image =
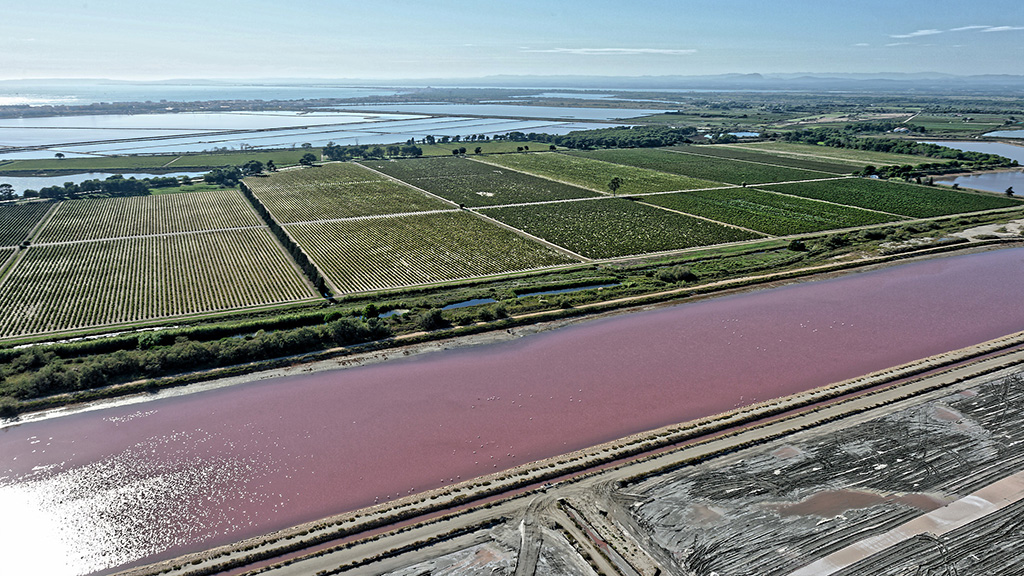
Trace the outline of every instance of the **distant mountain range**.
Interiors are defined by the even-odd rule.
[[[441,87],[578,89],[643,90],[684,91],[688,90],[801,91],[897,92],[902,91],[941,92],[1004,92],[1024,89],[1024,75],[983,75],[963,76],[926,72],[922,73],[880,73],[732,74],[689,76],[545,76],[501,75],[473,78],[392,79],[315,79],[305,78],[247,79],[175,79],[156,82],[135,82],[118,80],[86,79],[10,80],[0,81],[0,89],[20,86],[61,86],[91,84],[120,85],[263,86],[312,86]]]

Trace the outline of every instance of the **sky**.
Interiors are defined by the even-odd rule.
[[[469,78],[497,75],[585,75],[620,76],[703,75],[734,73],[875,73],[1024,74],[1024,5],[1018,0],[888,0],[884,1],[758,0],[519,0],[502,2],[431,0],[407,0],[291,2],[256,0],[191,0],[126,2],[122,0],[5,0],[0,21],[0,79],[87,78],[150,80],[181,78],[308,78],[363,79]]]

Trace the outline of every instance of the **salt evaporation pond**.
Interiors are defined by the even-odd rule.
[[[595,320],[499,344],[452,350],[363,367],[264,381],[8,426],[0,434],[0,506],[8,520],[0,524],[0,552],[10,573],[67,574],[101,572],[233,541],[581,448],[645,430],[800,391],[1023,330],[1024,309],[1011,287],[1024,284],[1024,247],[916,262],[874,271]]]

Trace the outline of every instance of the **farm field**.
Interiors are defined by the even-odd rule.
[[[880,213],[744,188],[698,191],[643,196],[645,202],[774,235],[787,235],[890,222],[900,218]]]
[[[486,215],[589,258],[606,258],[671,250],[752,239],[759,235],[738,229],[636,203],[625,199],[608,198],[598,200],[529,206],[503,207],[480,210]]]
[[[356,164],[346,163],[330,163],[312,168],[282,171],[267,176],[246,178],[244,183],[260,200],[278,222],[285,223],[375,215],[448,209],[453,207],[414,189],[388,179]]]
[[[0,205],[0,246],[11,246],[19,244],[24,241],[31,230],[54,204],[47,202],[34,202],[5,205]]]
[[[481,148],[481,154],[488,154],[517,152],[521,148],[536,150],[545,150],[549,149],[550,144],[542,142],[501,140],[492,140],[484,142],[463,141],[440,144],[417,144],[421,149],[424,156],[452,156],[452,149],[466,148],[468,154],[474,154],[477,147]]]
[[[827,178],[834,175],[793,168],[773,166],[745,161],[715,158],[686,153],[682,150],[677,151],[658,149],[608,149],[585,152],[571,152],[576,156],[686,176],[705,180],[735,184],[749,183],[754,184],[773,182]]]
[[[1021,206],[1021,201],[1011,198],[987,194],[960,192],[941,187],[931,187],[862,178],[852,178],[833,181],[766,185],[764,188],[788,194],[918,218],[923,218],[1016,206]]]
[[[730,145],[686,145],[673,147],[669,149],[705,156],[751,161],[809,170],[813,170],[840,175],[845,175],[854,172],[858,167],[850,163],[810,157],[788,156],[784,154],[777,154],[767,151],[757,151]]]
[[[315,298],[315,294],[289,261],[267,229],[246,229],[167,236],[110,240],[31,247],[0,284],[0,336],[4,337],[137,321]]]
[[[591,197],[598,197],[598,193],[569,185],[476,161],[454,157],[440,158],[432,158],[389,161],[363,161],[365,165],[457,203],[472,207]]]
[[[489,163],[584,187],[603,192],[608,192],[608,183],[615,177],[621,178],[622,183],[617,193],[623,195],[717,187],[721,187],[720,183],[623,165],[559,153],[547,153],[511,154],[490,156],[485,160]]]
[[[288,224],[285,228],[328,278],[343,292],[356,292],[446,281],[572,263],[574,259],[464,212],[443,212],[429,214],[324,222]]]
[[[1004,127],[1008,118],[1006,115],[970,113],[972,114],[920,114],[911,119],[911,124],[924,127],[930,132],[952,132],[965,133],[984,132]],[[970,121],[964,122],[969,117]]]
[[[14,160],[0,164],[0,172],[41,172],[78,171],[82,172],[99,171],[122,171],[126,172],[144,169],[152,169],[161,168],[177,156],[105,156],[103,157],[78,157],[59,159],[32,159]]]
[[[927,157],[842,148],[838,148],[786,142],[755,142],[746,144],[731,146],[736,148],[804,157],[809,157],[834,161],[847,162],[854,165],[859,169],[867,165],[903,165],[910,164],[914,165],[935,161]]]
[[[38,243],[64,242],[198,231],[227,228],[261,226],[262,224],[246,200],[235,189],[214,191],[145,196],[121,197],[64,201],[56,209],[54,214],[38,233],[34,241]]]

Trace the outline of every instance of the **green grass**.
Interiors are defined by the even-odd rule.
[[[919,114],[910,123],[917,126],[922,126],[932,133],[976,133],[1008,128],[1013,126],[1006,124],[1009,116],[988,114]],[[965,122],[965,118],[971,118],[971,122]]]
[[[0,246],[12,246],[17,245],[24,241],[31,230],[54,204],[48,202],[31,202],[12,204],[8,203],[0,204]]]
[[[467,159],[452,157],[442,158],[431,158],[388,161],[362,161],[365,165],[457,203],[473,207],[599,196],[597,193],[577,187]]]
[[[0,165],[0,175],[7,173],[16,174],[48,172],[86,172],[93,171],[118,173],[157,170],[164,172],[200,172],[219,167],[243,165],[247,161],[255,159],[265,163],[270,159],[279,167],[296,165],[305,153],[310,152],[320,158],[320,148],[313,149],[186,154],[175,154],[148,156],[110,156],[87,158],[44,159],[16,160]]]
[[[597,199],[599,200],[515,207],[503,207],[480,210],[486,215],[589,258],[606,258],[680,249],[757,238],[757,234],[617,198]]]
[[[246,178],[245,183],[271,213],[278,222],[284,223],[435,210],[453,209],[450,205],[411,188],[395,182],[353,163],[329,163],[319,166],[283,171],[264,176]]]
[[[63,242],[209,230],[225,228],[258,226],[263,225],[251,207],[237,190],[216,191],[162,195],[69,200],[61,203],[37,235],[36,242]]]
[[[779,154],[799,157],[823,159],[830,161],[837,161],[846,162],[859,168],[870,164],[875,166],[890,165],[915,165],[937,161],[935,159],[919,156],[879,152],[784,142],[755,142],[741,145],[730,145],[733,147],[764,152],[768,151]]]
[[[239,230],[41,246],[33,246],[0,285],[0,337],[7,337],[112,324],[135,322],[158,318],[316,298],[313,292],[266,229]]]
[[[642,197],[645,202],[774,235],[787,235],[882,223],[897,220],[897,217],[850,207],[836,205],[745,188],[734,189],[698,191],[653,195]]]
[[[623,182],[617,193],[622,195],[703,188],[722,186],[719,183],[606,162],[558,153],[531,153],[502,155],[488,157],[486,161],[503,167],[519,170],[555,180],[607,193],[609,181],[617,177]]]
[[[757,151],[730,145],[686,145],[672,148],[681,151],[699,155],[750,161],[843,175],[852,173],[858,167],[847,163],[809,157],[788,156],[767,151]]]
[[[167,156],[118,156],[82,158],[48,159],[37,159],[15,160],[0,167],[0,174],[7,172],[37,172],[60,171],[88,172],[92,171],[111,172],[131,172],[146,169],[160,168],[177,157],[177,154]]]
[[[922,218],[1016,206],[1021,206],[1021,200],[989,194],[959,192],[938,186],[931,187],[862,178],[852,178],[834,181],[769,185],[765,188],[788,194],[918,218]]]
[[[447,281],[516,271],[576,262],[569,257],[465,212],[445,212],[431,214],[311,223],[287,224],[285,228],[328,278],[344,293],[375,290]]]
[[[784,181],[817,179],[832,176],[824,173],[791,168],[774,166],[730,159],[694,155],[679,151],[660,149],[609,149],[587,152],[571,152],[577,156],[686,176],[711,181],[738,184],[746,183],[753,184]]]

